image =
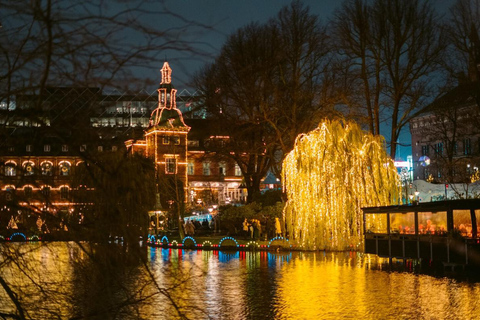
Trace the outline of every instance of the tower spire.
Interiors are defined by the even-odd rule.
[[[160,84],[170,84],[171,82],[171,74],[172,70],[169,66],[168,62],[165,61],[163,66],[161,70],[160,70],[162,75],[162,79]]]

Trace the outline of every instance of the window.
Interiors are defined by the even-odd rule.
[[[42,193],[44,197],[49,197],[50,195],[50,187],[46,186],[42,188]]]
[[[97,148],[98,152],[103,152],[103,146],[98,146]]]
[[[174,136],[173,139],[174,144],[176,145],[180,145],[180,137],[178,136]]]
[[[14,147],[8,147],[8,151],[10,152],[14,152]]]
[[[162,138],[162,142],[165,146],[166,145],[170,143],[170,137],[168,136],[163,136]]]
[[[468,155],[472,154],[471,141],[471,139],[469,138],[467,138],[463,140],[463,145],[464,149],[463,151],[464,155]]]
[[[67,162],[62,162],[59,164],[60,174],[62,176],[68,176],[70,173],[71,167],[69,163]]]
[[[226,174],[226,163],[224,162],[220,162],[219,165],[219,175],[221,176],[225,176]]]
[[[207,176],[210,175],[210,162],[203,162],[203,175]]]
[[[415,234],[415,212],[409,212],[407,213],[390,213],[390,233],[403,234]]]
[[[241,176],[242,174],[241,169],[238,164],[235,164],[235,176]]]
[[[68,145],[62,145],[62,152],[68,152]]]
[[[437,143],[436,146],[435,150],[437,155],[442,155],[443,153],[443,143],[439,142],[441,143]]]
[[[32,152],[32,145],[26,145],[26,152]]]
[[[24,163],[23,167],[24,175],[25,176],[30,176],[34,174],[34,163],[29,161],[29,162]]]
[[[472,223],[471,214],[470,210],[453,210],[454,231],[455,230],[465,237],[472,237]]]
[[[69,188],[65,186],[64,186],[60,188],[60,191],[61,199],[68,199],[69,193]]]
[[[387,232],[387,214],[383,213],[378,213],[380,214],[365,214],[366,232],[367,233],[382,233],[386,234]]]
[[[32,187],[29,186],[25,186],[24,189],[24,194],[27,199],[31,198],[32,194]]]
[[[13,163],[7,163],[5,166],[5,176],[16,176],[16,165]]]
[[[80,152],[85,152],[87,147],[86,145],[81,145],[80,148]]]
[[[44,152],[50,152],[51,150],[51,146],[49,145],[44,145]]]
[[[46,161],[41,164],[41,174],[45,176],[51,176],[53,172],[52,167],[53,169],[53,166],[51,162]]]
[[[174,158],[167,158],[166,161],[165,170],[166,174],[174,174],[177,172],[176,163],[176,159]]]
[[[423,156],[427,156],[429,153],[429,146],[427,145],[423,146],[422,147],[422,154]]]
[[[194,175],[194,163],[193,161],[189,161],[187,165],[187,174],[190,175]]]
[[[446,212],[418,212],[418,230],[419,234],[436,234],[440,235],[444,234],[447,230],[447,216]]]

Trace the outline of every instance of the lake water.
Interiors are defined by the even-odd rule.
[[[193,319],[480,319],[480,283],[430,275],[391,271],[387,260],[359,253],[245,252],[200,251],[154,248],[147,248],[145,264],[137,263],[125,267],[116,259],[103,259],[101,250],[83,251],[74,243],[55,243],[46,246],[39,244],[18,244],[0,245],[3,259],[0,268],[1,276],[18,293],[26,310],[33,319],[70,317],[104,319],[112,318],[173,319],[183,316]],[[15,310],[4,290],[0,290],[0,313]],[[13,264],[5,258],[13,254],[22,254],[21,265]],[[88,256],[94,253],[94,262]]]

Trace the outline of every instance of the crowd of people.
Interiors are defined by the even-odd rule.
[[[258,240],[267,238],[268,236],[261,223],[258,219],[251,219],[249,220],[245,218],[243,222],[242,227],[244,239]],[[279,237],[283,235],[280,222],[278,218],[275,218],[275,236]]]

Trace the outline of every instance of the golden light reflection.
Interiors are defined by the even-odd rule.
[[[366,133],[356,123],[335,121],[324,121],[318,128],[307,134],[297,137],[294,148],[285,158],[282,170],[283,185],[288,198],[284,211],[284,215],[291,240],[295,240],[297,244],[307,249],[325,249],[332,250],[361,249],[363,245],[363,228],[362,207],[399,204],[400,182],[393,162],[386,153],[383,138]]]

